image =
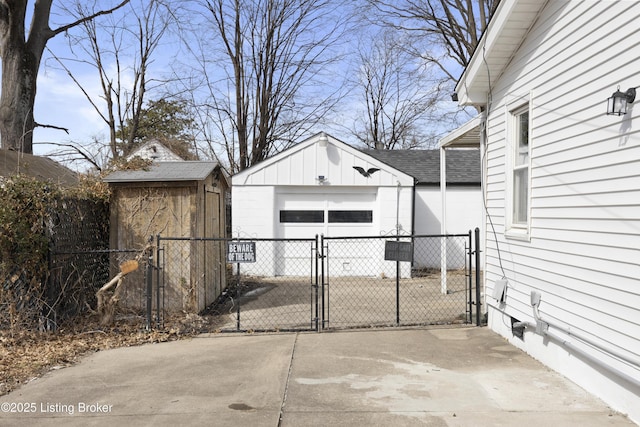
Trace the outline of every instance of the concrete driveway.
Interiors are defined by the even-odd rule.
[[[465,327],[440,329],[395,329],[340,332],[249,335],[203,335],[190,340],[110,350],[88,356],[75,366],[51,372],[0,398],[0,424],[23,426],[102,426],[125,425],[148,426],[204,425],[221,426],[526,426],[612,426],[633,425],[630,421],[561,376],[549,370],[486,328]]]

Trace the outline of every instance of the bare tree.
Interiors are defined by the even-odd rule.
[[[429,145],[429,137],[426,122],[431,116],[440,91],[439,82],[434,80],[429,72],[429,67],[407,54],[406,50],[402,49],[402,41],[396,37],[392,31],[383,30],[380,36],[376,37],[376,43],[370,43],[370,39],[359,50],[360,66],[358,86],[366,112],[356,119],[353,134],[360,142],[369,147],[389,149],[400,148],[406,149]]]
[[[44,126],[35,122],[33,110],[36,96],[37,76],[43,53],[48,41],[55,36],[84,23],[89,22],[101,15],[109,14],[128,3],[130,0],[123,0],[113,7],[104,10],[94,11],[68,24],[52,29],[49,22],[53,0],[38,0],[34,2],[31,23],[28,30],[25,26],[29,1],[0,0],[0,57],[2,61],[2,68],[0,104],[0,134],[2,147],[32,154],[33,130],[36,126]]]
[[[109,130],[109,147],[112,160],[128,155],[138,143],[138,129],[147,93],[161,82],[150,78],[150,70],[154,60],[154,56],[171,24],[173,15],[170,7],[160,0],[132,0],[130,7],[125,13],[100,23],[93,21],[85,21],[79,26],[81,30],[79,34],[69,35],[69,43],[73,57],[65,58],[53,57],[80,89]],[[81,63],[95,69],[100,83],[101,91],[99,95],[92,94],[74,74],[70,67],[72,63]],[[73,11],[68,11],[80,19],[88,13],[86,6],[78,3]]]
[[[337,80],[338,74],[331,72],[348,18],[347,14],[336,13],[337,2],[328,0],[210,0],[202,3],[206,8],[206,21],[215,36],[201,44],[198,59],[203,72],[203,83],[208,93],[208,99],[200,104],[204,121],[217,127],[207,136],[218,140],[218,144],[211,142],[211,148],[227,157],[230,172],[242,170],[289,146],[304,133],[317,124],[338,99],[336,93],[341,87],[326,85],[328,79]],[[199,33],[209,34],[201,29]]]
[[[479,42],[480,38],[497,7],[500,0],[366,0],[376,8],[382,17],[385,25],[399,30],[414,38],[413,43],[407,44],[407,48],[411,48],[414,54],[439,67],[452,81],[456,81],[458,76],[453,73],[451,68],[447,66],[447,62],[439,53],[443,50],[444,56],[455,61],[458,66],[462,68],[466,67]],[[442,49],[433,49],[434,45]]]

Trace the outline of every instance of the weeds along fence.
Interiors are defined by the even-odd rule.
[[[10,205],[13,218],[4,215],[1,219],[0,245],[2,249],[2,258],[0,262],[0,328],[55,329],[59,322],[84,312],[93,304],[95,296],[95,286],[108,274],[109,266],[107,251],[109,238],[108,205],[105,201],[54,197],[34,211],[32,202]],[[23,227],[22,222],[28,222],[28,228]],[[46,192],[39,196],[46,200]],[[25,190],[19,196],[24,197]]]

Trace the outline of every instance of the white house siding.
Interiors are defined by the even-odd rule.
[[[534,322],[529,293],[533,290],[541,292],[540,314],[554,323],[586,336],[601,345],[640,359],[640,132],[640,107],[637,102],[626,116],[606,116],[606,100],[620,84],[621,91],[640,85],[639,51],[640,47],[640,2],[630,1],[549,1],[503,75],[493,77],[487,125],[486,180],[486,199],[491,221],[486,223],[486,294],[491,295],[495,281],[506,275],[509,281],[505,305],[488,298],[490,326],[532,355],[565,375],[635,421],[640,422],[640,389],[592,364],[555,341],[527,332],[523,340],[512,337],[510,318]],[[531,97],[531,163],[530,242],[505,238],[506,107],[512,100],[522,96]],[[565,336],[573,345],[632,377],[640,378],[640,371],[631,365],[588,346],[572,336]]]

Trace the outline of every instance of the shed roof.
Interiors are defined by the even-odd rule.
[[[391,166],[412,176],[416,179],[416,184],[429,185],[440,185],[440,150],[383,150],[367,149],[361,151]],[[479,184],[481,180],[481,170],[480,153],[478,149],[458,149],[454,150],[446,150],[447,184]]]
[[[203,180],[213,172],[218,165],[218,162],[192,161],[179,161],[175,162],[162,162],[154,163],[146,170],[126,170],[113,172],[104,178],[104,182],[111,183],[140,182],[159,182],[182,181],[199,181]]]

